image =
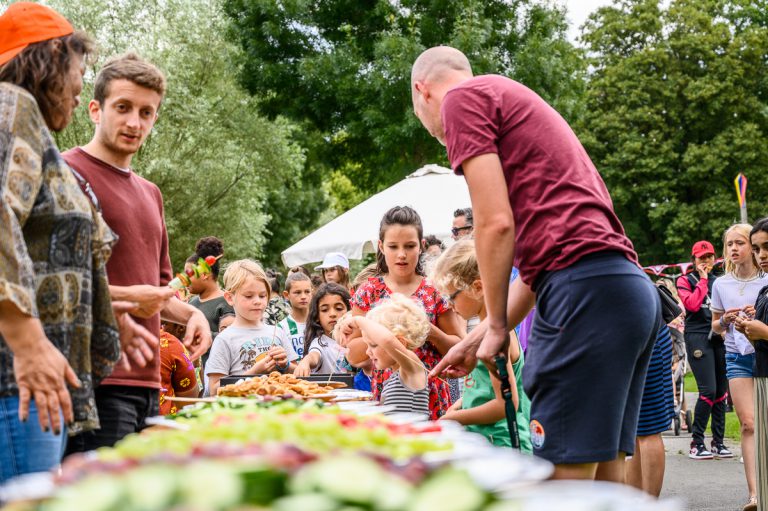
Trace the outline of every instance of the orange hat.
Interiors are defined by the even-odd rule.
[[[68,35],[74,32],[72,25],[62,16],[48,7],[39,4],[28,2],[18,2],[10,5],[0,17],[0,65],[5,64],[16,56],[30,44]]]

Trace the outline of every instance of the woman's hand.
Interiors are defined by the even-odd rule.
[[[51,428],[55,434],[61,433],[61,414],[67,424],[74,420],[71,398],[66,386],[67,382],[74,387],[80,387],[80,381],[64,356],[47,338],[36,344],[35,349],[25,350],[14,353],[14,372],[19,391],[19,417],[21,421],[27,421],[29,414],[29,400],[34,399],[37,408],[39,423],[43,431],[47,432]]]
[[[758,320],[750,320],[745,318],[737,317],[735,324],[735,328],[742,333],[752,342],[759,340],[768,340],[768,325]]]
[[[13,354],[14,373],[19,392],[19,420],[24,421],[28,420],[30,400],[35,400],[40,426],[45,431],[52,429],[57,435],[61,430],[61,414],[67,424],[74,420],[71,398],[67,386],[80,387],[81,383],[65,357],[47,338],[40,320],[24,313],[11,300],[0,301],[0,333]]]

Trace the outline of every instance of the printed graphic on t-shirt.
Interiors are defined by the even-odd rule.
[[[251,368],[259,361],[265,357],[267,353],[273,345],[280,345],[273,337],[257,337],[248,341],[247,341],[241,345],[239,352],[240,359],[245,370],[249,370]]]

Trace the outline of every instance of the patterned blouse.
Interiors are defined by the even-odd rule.
[[[352,304],[365,312],[375,307],[381,300],[386,299],[393,293],[386,284],[383,277],[370,277],[367,283],[359,287],[352,300]],[[436,325],[438,317],[450,308],[435,288],[424,279],[411,297],[423,306],[430,322]],[[444,380],[437,378],[429,378],[429,407],[431,420],[436,420],[442,416],[452,404],[448,383]],[[431,341],[427,341],[415,351],[429,371],[443,358]],[[391,374],[391,370],[374,370],[371,382],[372,391],[375,399],[380,399],[383,385]]]
[[[0,83],[0,255],[0,301],[12,301],[23,313],[39,318],[48,338],[67,358],[83,385],[78,389],[70,388],[75,420],[69,432],[74,434],[98,428],[99,423],[94,397],[94,386],[111,373],[120,353],[119,336],[110,301],[105,266],[116,238],[79,186],[71,170],[62,159],[34,98],[26,90],[7,83]],[[0,335],[0,398],[18,395],[13,366],[13,354]]]

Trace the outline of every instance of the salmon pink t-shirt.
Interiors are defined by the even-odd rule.
[[[456,174],[463,174],[462,165],[467,159],[489,153],[497,154],[502,164],[515,224],[516,239],[515,262],[525,283],[534,286],[542,273],[567,268],[587,254],[605,251],[620,252],[637,265],[637,256],[613,208],[612,202],[604,183],[580,142],[565,120],[533,91],[510,79],[495,74],[476,77],[461,83],[449,91],[444,98],[441,111],[449,160]]]

